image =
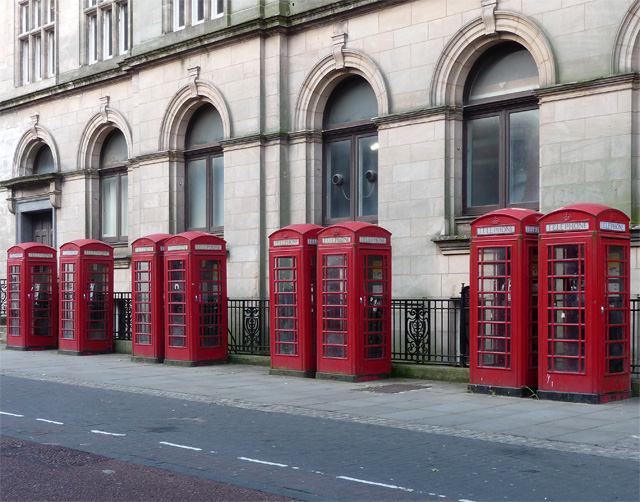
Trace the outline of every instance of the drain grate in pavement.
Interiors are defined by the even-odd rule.
[[[404,384],[389,384],[385,385],[375,386],[370,386],[363,388],[357,389],[353,389],[358,391],[367,392],[387,394],[393,394],[416,390],[427,389],[431,387],[428,385]]]

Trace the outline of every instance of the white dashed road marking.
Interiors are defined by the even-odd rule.
[[[4,415],[16,417],[24,417],[24,415],[15,414],[6,412],[0,412],[0,415]]]
[[[415,490],[408,488],[406,488],[394,485],[387,484],[358,479],[345,476],[338,476],[337,479],[341,479],[365,484],[378,486],[393,489],[409,492],[413,492]]]
[[[90,432],[92,433],[106,435],[122,437],[122,436],[126,436],[126,434],[114,433],[104,431],[96,430],[91,430]]]
[[[243,457],[238,457],[239,460],[242,460],[261,464],[279,467],[285,468],[289,466],[285,464],[284,464],[265,461]]]
[[[179,448],[197,451],[202,451],[202,449],[200,448],[193,447],[189,446],[176,444],[167,442],[160,442],[160,444],[161,444],[174,447]]]
[[[43,422],[48,423],[59,425],[64,425],[64,423],[56,421],[49,420],[40,418],[38,418],[35,420]]]

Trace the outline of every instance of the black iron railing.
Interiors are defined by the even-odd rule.
[[[228,318],[229,352],[237,354],[269,355],[270,351],[269,334],[269,299],[228,299]]]
[[[462,365],[464,350],[460,351],[460,340],[461,302],[460,298],[452,299],[392,299],[392,360],[399,362],[405,362],[421,364],[439,364]]]
[[[440,299],[392,299],[392,360],[396,362],[427,364],[465,365],[468,352],[468,299],[463,288],[462,298]],[[228,299],[228,319],[229,353],[236,354],[268,355],[270,351],[269,345],[269,299]],[[131,292],[114,294],[114,340],[131,340],[132,327],[131,310]],[[640,298],[631,298],[630,322],[631,374],[640,375]],[[0,318],[6,318],[6,279],[0,279]]]
[[[132,329],[131,304],[131,300],[132,296],[130,292],[122,292],[120,293],[114,293],[114,331],[113,336],[114,340],[131,340]]]

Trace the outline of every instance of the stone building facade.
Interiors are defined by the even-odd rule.
[[[530,207],[545,213],[570,203],[593,202],[613,206],[630,216],[632,223],[632,293],[640,295],[640,0],[63,0],[11,0],[0,14],[0,90],[0,249],[19,242],[38,240],[57,246],[78,238],[102,239],[116,247],[116,291],[129,291],[131,242],[142,235],[199,229],[223,235],[228,244],[229,296],[266,297],[268,234],[293,222],[325,224],[352,219],[375,222],[392,232],[394,297],[445,297],[458,296],[461,284],[469,281],[469,223],[479,214],[499,207]],[[0,255],[0,277],[5,275],[6,255]]]

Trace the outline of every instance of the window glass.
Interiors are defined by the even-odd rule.
[[[103,59],[107,59],[113,56],[112,47],[112,40],[111,9],[107,10],[104,10],[102,14],[102,31],[103,41],[102,43]]]
[[[124,237],[128,235],[128,175],[124,174],[119,177],[120,183],[120,236]]]
[[[196,146],[209,144],[218,142],[223,139],[223,128],[221,116],[217,110],[212,105],[204,105],[196,111],[191,119],[187,133],[187,148],[191,148]]]
[[[101,179],[101,230],[102,238],[114,238],[117,236],[116,229],[117,194],[116,177],[106,177]]]
[[[351,140],[347,140],[329,143],[326,148],[326,214],[326,218],[348,218],[350,214],[351,178]]]
[[[538,201],[539,173],[539,109],[517,112],[509,114],[509,124],[510,128],[509,137],[509,152],[510,156],[509,165],[509,177],[510,203],[517,203]]]
[[[496,182],[499,178],[499,117],[494,116],[470,120],[467,123],[467,197],[471,206],[482,206],[499,204],[499,186]]]
[[[128,159],[128,155],[126,141],[124,135],[119,130],[111,131],[103,143],[101,167],[105,167],[123,162]]]
[[[464,127],[465,139],[463,182],[465,190],[464,209],[466,214],[478,214],[504,207],[524,207],[538,210],[539,190],[539,112],[537,100],[531,90],[538,86],[538,75],[536,63],[530,53],[517,43],[507,42],[488,50],[472,70],[465,91]]]
[[[469,91],[469,100],[474,100],[490,98],[507,94],[530,90],[539,86],[539,77],[536,63],[531,54],[525,49],[517,44],[505,44],[496,50],[480,64]]]
[[[206,228],[207,206],[207,173],[206,169],[207,163],[206,159],[190,160],[187,165],[188,215],[188,226],[191,228]]]
[[[51,150],[48,145],[43,145],[39,150],[35,158],[33,169],[33,174],[53,173],[55,169],[53,156]]]
[[[337,87],[332,94],[330,99],[327,104],[325,111],[325,122],[326,126],[332,126],[369,119],[378,115],[377,99],[373,90],[366,80],[360,77],[353,77],[346,80]]]
[[[372,137],[358,138],[358,177],[359,181],[358,200],[358,216],[369,216],[377,214],[378,204],[378,186],[377,182],[378,160],[378,139],[376,135]]]
[[[222,155],[211,159],[211,166],[212,171],[211,176],[213,187],[211,210],[212,211],[211,220],[213,227],[222,227],[224,224],[224,195],[223,191],[224,183],[224,163]]]

